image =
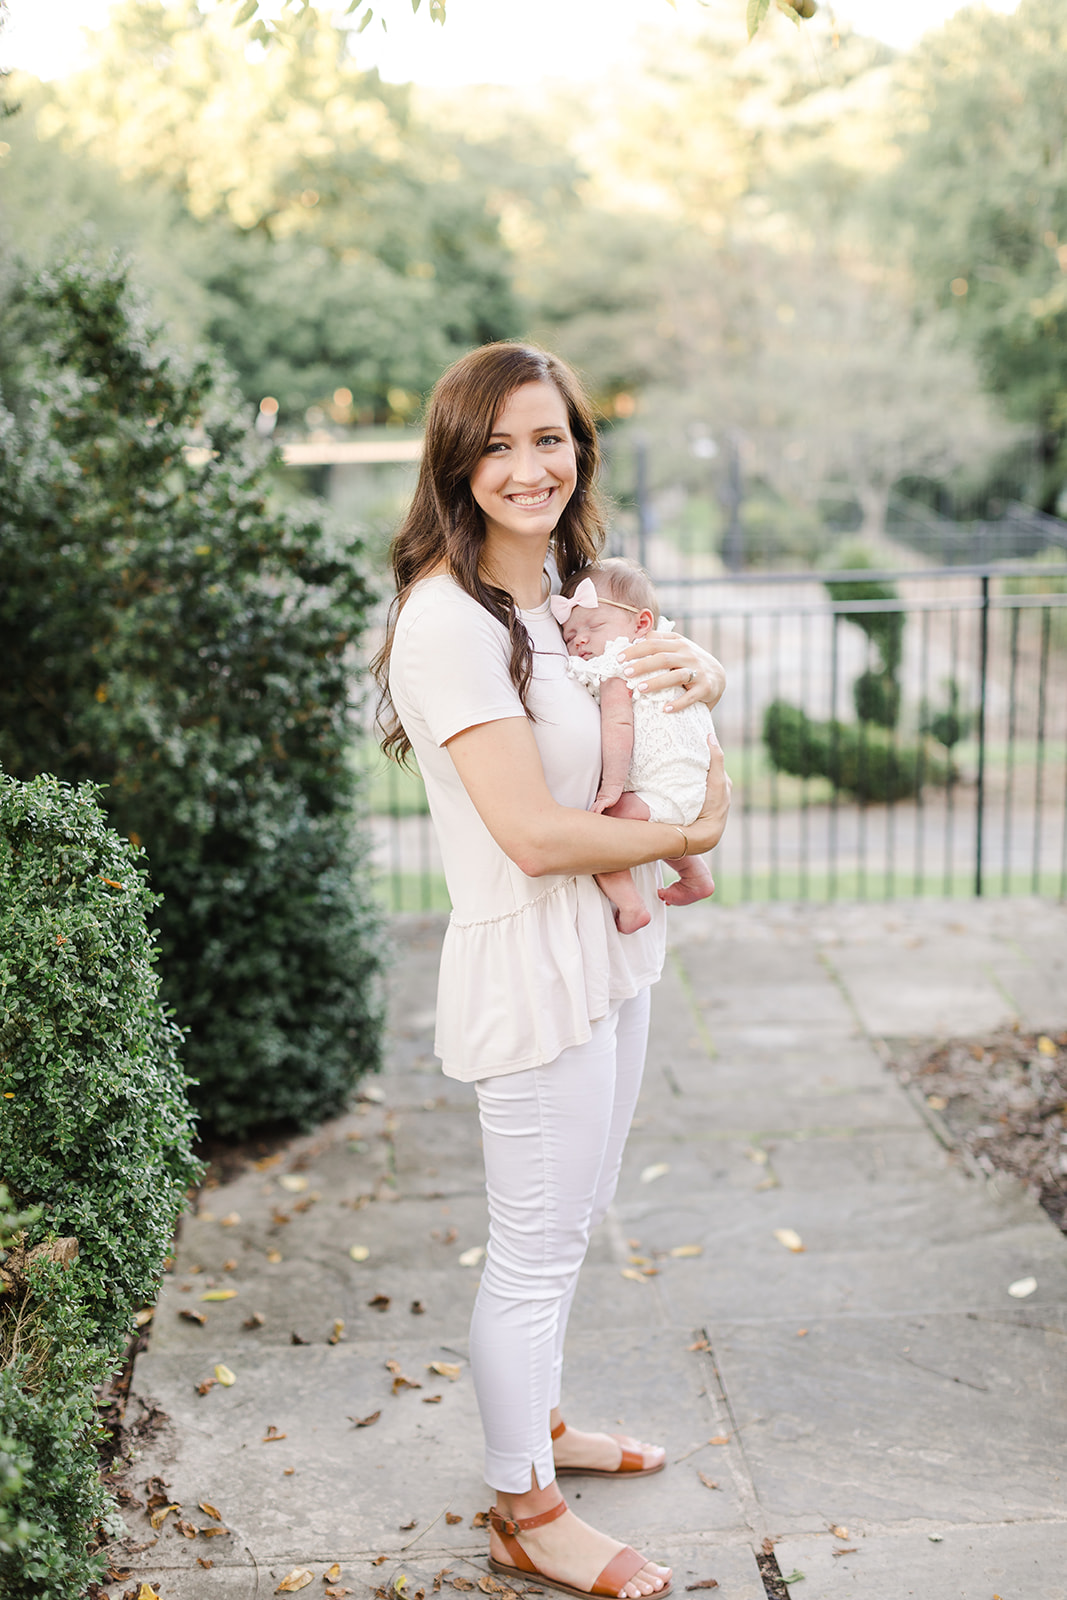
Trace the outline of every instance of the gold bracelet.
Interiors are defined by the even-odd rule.
[[[679,825],[671,825],[677,830],[683,839],[684,847],[681,854],[683,858],[688,855],[688,848],[689,842],[687,836]]]

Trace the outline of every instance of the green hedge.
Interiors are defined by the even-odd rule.
[[[178,1054],[180,1033],[160,1002],[156,946],[146,920],[158,903],[148,884],[143,855],[110,830],[90,784],[73,791],[48,775],[24,785],[0,774],[0,1264],[5,1276],[0,1311],[0,1592],[14,1600],[76,1600],[100,1564],[88,1551],[95,1525],[110,1506],[97,1474],[94,1390],[122,1356],[137,1307],[154,1302],[176,1217],[201,1168],[191,1152],[193,1125]],[[55,1239],[77,1239],[77,1258],[65,1266],[46,1253]]]
[[[897,801],[916,796],[924,783],[944,784],[950,775],[949,767],[923,744],[898,741],[884,729],[873,724],[850,725],[837,721],[815,721],[798,708],[780,700],[771,703],[764,712],[763,737],[773,764],[780,770],[804,778],[823,775],[837,788],[865,801]]]
[[[147,324],[120,267],[79,260],[19,282],[0,319],[0,628],[10,643],[0,664],[0,763],[22,779],[44,772],[105,785],[102,800],[117,830],[145,848],[160,906],[163,993],[189,1035],[184,1054],[204,1119],[225,1134],[291,1118],[304,1126],[343,1107],[359,1075],[379,1065],[381,939],[357,823],[358,781],[351,761],[355,652],[372,594],[361,546],[324,526],[317,513],[279,509],[271,498],[268,449],[253,438],[227,378],[205,361],[191,367],[168,353]]]

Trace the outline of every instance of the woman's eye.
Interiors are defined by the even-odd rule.
[[[499,453],[508,447],[502,442],[493,442],[486,446],[485,454],[494,454]]]
[[[548,434],[541,437],[538,441],[539,444],[544,444],[555,445],[562,444],[563,440],[561,436],[553,434]]]

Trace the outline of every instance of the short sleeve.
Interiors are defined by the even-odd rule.
[[[430,584],[425,593],[412,596],[398,621],[390,672],[390,694],[403,721],[406,710],[420,716],[432,740],[439,746],[469,727],[501,719],[526,716],[508,670],[510,647],[506,629],[477,603],[458,590],[453,593],[439,584]]]

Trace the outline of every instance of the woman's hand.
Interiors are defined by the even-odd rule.
[[[716,740],[709,735],[710,758],[704,805],[700,813],[693,823],[685,827],[684,832],[689,841],[688,855],[702,854],[714,848],[719,842],[725,829],[730,805],[732,783],[725,770],[723,750]]]
[[[671,688],[683,690],[666,710],[676,711],[701,701],[713,708],[722,696],[726,683],[725,671],[717,659],[687,638],[678,634],[653,632],[630,644],[619,659],[630,664],[625,670],[629,684],[651,692]]]

